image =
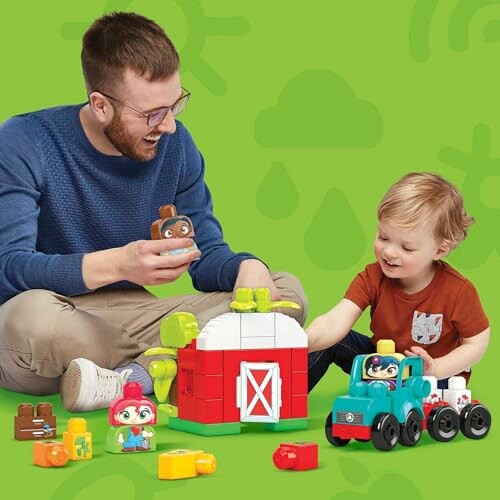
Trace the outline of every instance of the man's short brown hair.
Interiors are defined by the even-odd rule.
[[[179,69],[179,56],[173,44],[160,26],[153,21],[135,13],[125,12],[114,12],[103,16],[94,21],[83,36],[83,45],[81,55],[83,72],[88,95],[95,91],[112,92],[120,83],[125,69],[130,68],[139,75],[153,81],[170,77]]]

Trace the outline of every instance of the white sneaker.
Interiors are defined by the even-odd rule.
[[[115,371],[99,367],[92,361],[82,358],[78,358],[71,361],[65,373],[63,374],[60,389],[62,404],[68,411],[75,412],[89,411],[104,408],[108,408],[113,401],[122,394],[123,386],[133,371],[130,369],[126,369],[119,373]]]

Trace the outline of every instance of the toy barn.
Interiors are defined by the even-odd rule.
[[[249,313],[232,312],[224,314],[209,321],[196,338],[186,347],[178,350],[177,369],[177,392],[178,416],[169,418],[169,428],[205,435],[235,434],[240,432],[241,422],[263,422],[268,430],[302,429],[307,427],[307,336],[296,320],[279,312]]]

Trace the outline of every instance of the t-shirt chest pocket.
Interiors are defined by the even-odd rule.
[[[443,324],[443,314],[440,313],[436,314],[425,313],[425,312],[414,311],[411,332],[413,341],[422,344],[432,344],[437,342],[441,336]]]

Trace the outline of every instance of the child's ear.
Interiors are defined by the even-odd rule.
[[[440,260],[444,258],[448,255],[451,250],[450,244],[443,242],[437,247],[435,255],[433,260]]]

